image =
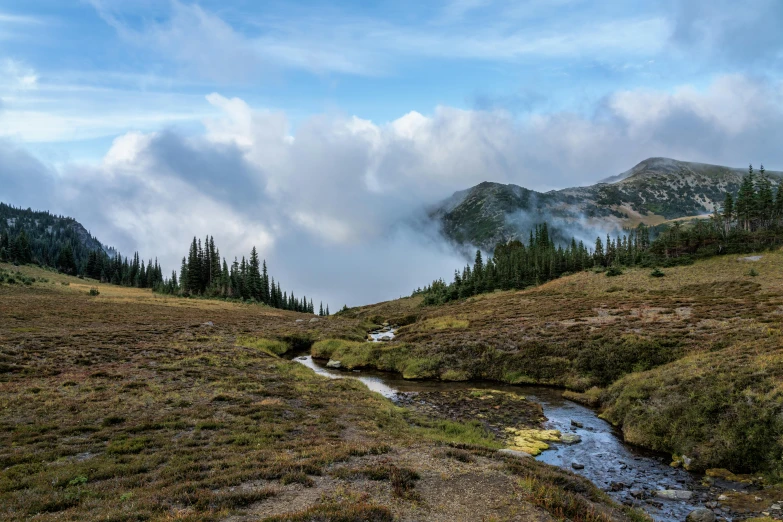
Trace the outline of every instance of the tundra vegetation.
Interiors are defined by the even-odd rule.
[[[58,274],[35,267],[0,265],[0,518],[6,520],[213,520],[342,521],[411,519],[466,520],[479,516],[489,520],[644,520],[641,514],[616,505],[585,479],[529,459],[521,460],[496,453],[504,441],[488,426],[399,407],[352,380],[328,380],[279,355],[287,350],[308,348],[314,343],[334,337],[349,342],[363,339],[370,323],[364,318],[333,317],[310,322],[311,315],[237,302],[185,299]],[[541,409],[529,404],[529,426],[538,424]]]
[[[509,383],[554,385],[568,389],[567,396],[601,408],[603,417],[621,427],[626,440],[644,447],[686,457],[692,469],[726,468],[736,473],[763,472],[775,482],[783,478],[783,349],[783,252],[776,250],[753,256],[736,255],[717,256],[651,273],[648,267],[628,267],[611,279],[601,270],[585,270],[525,290],[485,293],[435,306],[424,306],[425,295],[340,312],[346,317],[374,320],[378,317],[416,317],[415,321],[397,330],[394,341],[385,344],[326,341],[315,344],[313,355],[339,357],[348,368],[361,366],[397,371],[406,377],[451,380],[485,379]]]

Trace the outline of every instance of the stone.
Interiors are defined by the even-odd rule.
[[[214,324],[212,321],[208,321],[204,323],[203,322],[201,326],[207,327],[211,327],[215,325]]]
[[[671,500],[689,500],[692,496],[694,492],[682,490],[660,490],[655,492],[655,495],[660,498]]]
[[[572,427],[578,428],[582,428],[584,427],[582,423],[574,420],[571,420],[570,423]]]
[[[689,513],[686,518],[686,522],[714,522],[716,517],[715,518],[715,514],[712,510],[705,508],[699,508]]]
[[[646,496],[646,492],[642,489],[631,489],[629,492],[631,496],[638,499],[642,499]]]
[[[627,488],[627,485],[621,482],[611,482],[610,485],[610,490],[613,492],[618,492],[623,490]]]
[[[393,339],[389,336],[388,335],[381,337],[379,340],[384,342],[388,342],[392,340]]]
[[[577,463],[576,464],[575,462],[571,464],[571,467],[576,470],[580,470],[584,469],[585,466],[583,464]]]
[[[717,501],[725,501],[729,499],[728,495],[722,494],[718,497]]]
[[[302,323],[305,321],[302,319],[298,319],[294,322],[298,323]]]
[[[565,443],[566,444],[575,444],[581,442],[582,440],[580,436],[575,434],[570,434],[566,433],[561,435],[561,442]]]
[[[326,366],[328,368],[338,369],[342,368],[342,364],[341,361],[338,361],[330,359],[327,363]]]
[[[518,458],[528,458],[532,456],[530,454],[523,451],[515,450],[508,448],[504,449],[501,449],[497,451],[498,454],[503,455],[510,456]]]
[[[313,318],[308,322],[313,323],[317,322],[321,319],[317,318]]]

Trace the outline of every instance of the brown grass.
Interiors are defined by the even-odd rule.
[[[497,471],[492,448],[500,446],[484,429],[459,422],[421,419],[375,394],[356,381],[323,379],[301,365],[276,357],[280,341],[300,347],[325,338],[363,338],[363,318],[343,318],[297,323],[308,316],[250,305],[155,296],[148,291],[112,287],[27,267],[20,269],[31,277],[48,279],[28,285],[0,285],[0,519],[19,520],[221,520],[233,515],[284,520],[391,520],[393,516],[439,520],[456,519],[445,513],[461,493],[445,488],[446,478],[461,474],[493,475],[496,495],[503,495],[513,478]],[[352,471],[376,466],[379,459],[387,459],[388,478],[379,482],[351,479]],[[470,463],[433,456],[450,442],[475,455]],[[494,503],[479,497],[472,514],[492,509]],[[532,512],[533,505],[515,502],[517,512]],[[345,478],[335,477],[331,471],[341,466],[349,470]],[[347,496],[338,494],[348,486],[358,493]],[[99,287],[99,296],[87,295],[92,286]],[[435,495],[446,502],[440,508]]]

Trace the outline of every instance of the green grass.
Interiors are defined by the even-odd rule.
[[[282,341],[261,338],[247,337],[239,337],[237,340],[237,345],[258,350],[274,357],[278,357],[286,353],[290,348],[288,344]]]

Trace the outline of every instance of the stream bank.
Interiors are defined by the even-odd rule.
[[[460,411],[457,401],[440,401],[437,396],[448,397],[447,392],[463,392],[467,390],[495,390],[524,397],[540,405],[546,420],[543,427],[579,438],[579,443],[551,443],[550,448],[536,457],[539,461],[570,470],[587,478],[618,502],[642,509],[658,522],[682,521],[694,510],[707,507],[712,510],[719,519],[738,520],[761,515],[765,508],[760,505],[737,510],[737,503],[723,502],[733,495],[748,495],[749,485],[720,481],[704,482],[703,477],[669,466],[670,457],[633,447],[624,443],[620,433],[610,424],[599,418],[596,412],[587,407],[563,398],[560,390],[543,387],[505,385],[496,383],[476,382],[411,381],[394,374],[372,371],[344,370],[325,367],[326,361],[317,361],[308,355],[300,355],[293,360],[328,378],[353,378],[362,382],[370,389],[390,399],[399,405],[422,411],[448,412],[454,420],[470,420],[475,411]]]

